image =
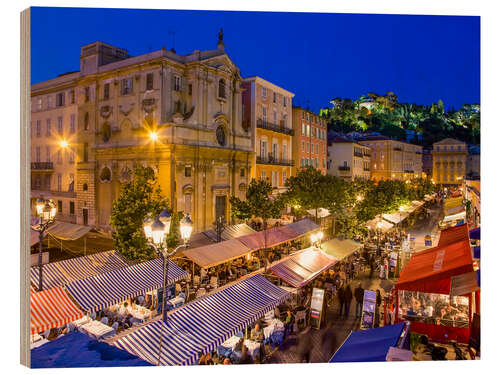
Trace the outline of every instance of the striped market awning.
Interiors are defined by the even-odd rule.
[[[42,271],[43,279],[43,289],[49,289],[58,286],[62,286],[72,282],[128,266],[127,262],[124,259],[117,251],[107,251],[91,255],[74,258],[53,263],[45,264]],[[37,287],[39,284],[39,271],[38,266],[32,266],[30,272],[31,283]]]
[[[39,292],[31,293],[30,310],[31,334],[39,333],[52,328],[61,327],[68,323],[79,319],[83,316],[83,312],[72,302],[62,287],[57,287]]]
[[[153,260],[122,268],[101,274],[67,284],[66,287],[70,294],[81,307],[86,311],[98,311],[115,304],[121,303],[126,300],[162,287],[163,285],[163,261],[160,257]],[[169,261],[168,280],[169,285],[187,277],[187,273],[171,261]]]
[[[285,226],[280,227],[275,227],[262,231],[247,235],[237,238],[237,240],[243,243],[247,247],[253,251],[261,249],[274,247],[289,241],[294,240],[300,237],[295,231]]]
[[[114,343],[117,347],[156,365],[191,365],[196,363],[200,352],[207,353],[217,348],[220,344],[258,319],[288,298],[290,293],[273,284],[261,275],[255,275],[213,293],[200,298],[176,310],[169,315],[166,325],[162,320],[153,322],[121,338]]]
[[[320,229],[320,226],[315,223],[311,220],[306,218],[306,219],[301,220],[287,225],[285,226],[297,233],[297,235],[302,236]]]
[[[303,251],[298,252],[273,265],[269,270],[284,281],[296,288],[300,288],[308,283],[324,271],[331,267],[338,262],[338,259],[327,255],[320,250],[314,248],[310,248]]]

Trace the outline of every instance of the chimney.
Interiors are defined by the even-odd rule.
[[[98,41],[88,45],[81,47],[81,56],[80,73],[87,74],[95,73],[99,66],[105,65],[117,61],[129,58],[130,56],[126,50]]]

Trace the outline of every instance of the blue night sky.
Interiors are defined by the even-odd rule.
[[[333,97],[356,98],[368,92],[383,94],[388,91],[394,91],[402,102],[429,104],[442,98],[446,107],[480,102],[480,18],[460,16],[423,16],[301,13],[192,11],[61,8],[45,8],[33,7],[31,21],[32,83],[44,81],[65,72],[79,70],[80,46],[99,40],[126,49],[134,56],[157,50],[164,46],[168,49],[173,48],[174,40],[171,31],[175,32],[175,48],[178,54],[191,53],[194,49],[207,50],[216,48],[218,30],[222,26],[227,53],[240,69],[243,77],[257,75],[295,93],[294,104],[305,106],[309,103],[312,110],[328,106]]]

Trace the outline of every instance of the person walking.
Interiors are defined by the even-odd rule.
[[[301,362],[309,363],[311,359],[311,354],[313,345],[312,342],[311,331],[311,327],[309,326],[299,335],[298,340],[298,352],[300,356]]]
[[[375,316],[374,327],[379,327],[380,325],[380,308],[382,300],[380,289],[379,288],[376,292],[376,299]]]
[[[353,295],[351,289],[349,285],[347,285],[345,286],[344,295],[344,299],[345,309],[344,314],[345,318],[347,318],[349,314],[350,310],[350,304],[352,300]]]
[[[339,316],[342,316],[342,313],[345,301],[344,298],[344,288],[345,287],[341,286],[338,291],[337,294],[339,301],[340,308],[339,309]]]
[[[356,302],[356,317],[361,317],[363,304],[364,294],[364,290],[361,286],[361,284],[360,282],[358,286],[355,290],[354,294]]]
[[[368,260],[369,264],[370,271],[369,278],[371,279],[373,276],[373,274],[375,266],[375,261],[373,255],[370,255],[369,262]]]

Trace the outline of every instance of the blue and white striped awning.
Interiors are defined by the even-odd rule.
[[[42,273],[43,277],[43,290],[65,285],[71,282],[79,280],[110,271],[129,266],[124,259],[117,251],[106,251],[101,253],[69,259],[44,265]],[[30,272],[31,283],[37,287],[39,284],[39,271],[38,266],[32,266]]]
[[[123,349],[155,365],[191,365],[196,363],[200,352],[206,353],[213,350],[230,337],[240,331],[287,299],[290,293],[274,285],[263,276],[258,274],[231,285],[215,293],[204,296],[176,310],[168,315],[167,324],[160,320],[151,323],[121,338],[114,343],[118,348]]]
[[[126,300],[162,287],[163,285],[163,261],[160,257],[153,260],[126,267],[70,283],[66,285],[67,290],[84,311],[98,311],[115,304],[120,303]],[[178,267],[175,263],[169,261],[168,278],[168,284],[171,284],[183,278],[187,277],[187,272]]]

